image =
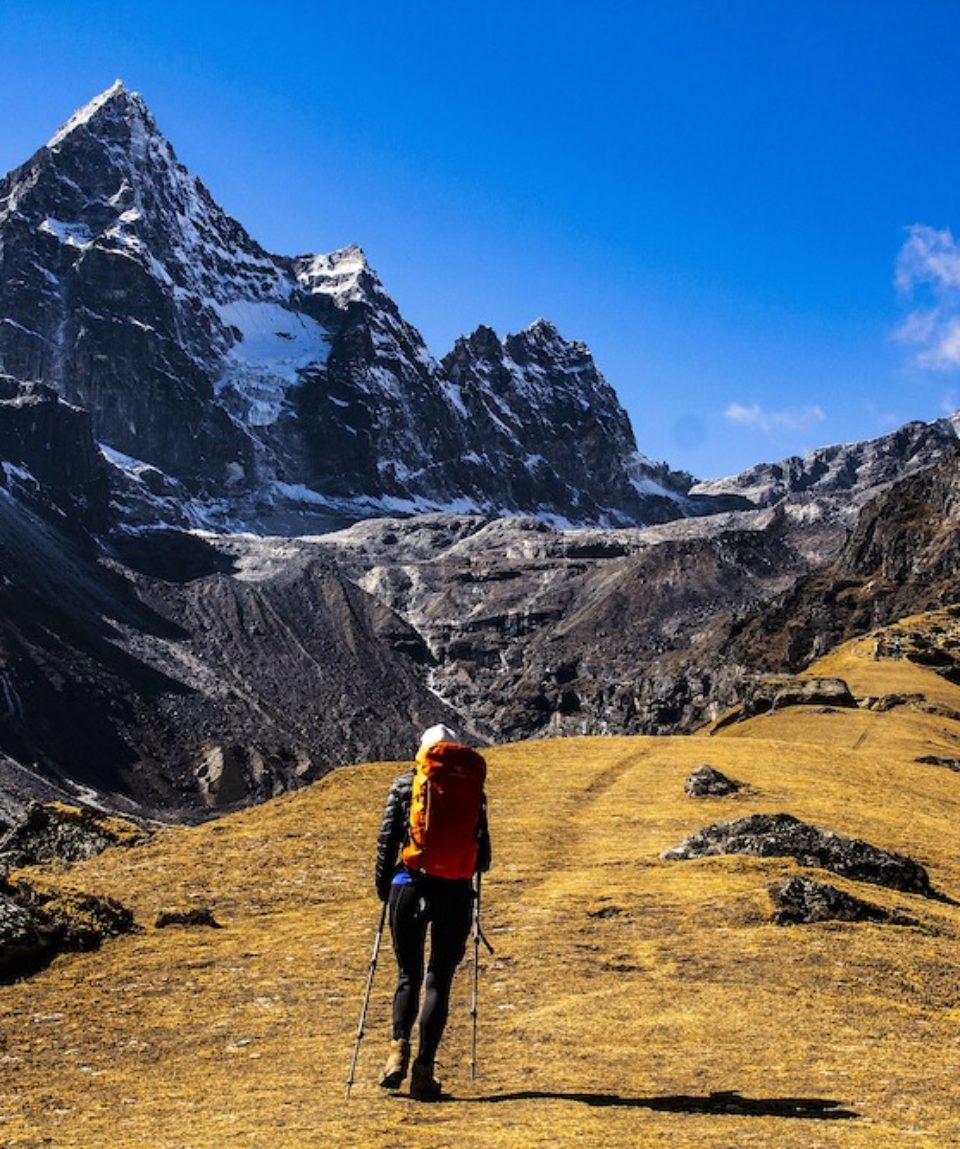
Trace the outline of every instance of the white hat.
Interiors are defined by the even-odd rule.
[[[442,724],[437,724],[427,729],[423,734],[420,741],[420,750],[426,749],[440,742],[455,743],[459,743],[459,736],[450,728]]]

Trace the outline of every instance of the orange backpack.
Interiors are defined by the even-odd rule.
[[[408,841],[402,852],[402,860],[408,869],[447,879],[471,878],[475,872],[478,852],[478,831],[483,803],[486,763],[482,756],[468,747],[448,742],[439,742],[418,753],[413,781]]]

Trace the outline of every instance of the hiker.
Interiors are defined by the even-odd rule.
[[[386,1089],[398,1089],[406,1077],[410,1056],[410,1040],[423,983],[426,934],[430,926],[430,951],[423,1004],[419,1014],[419,1048],[411,1070],[410,1096],[424,1100],[438,1099],[442,1090],[434,1075],[435,1056],[447,1019],[450,990],[455,970],[463,957],[472,922],[474,874],[490,868],[491,852],[484,788],[486,763],[480,754],[461,743],[455,731],[438,724],[424,732],[416,758],[416,769],[399,775],[390,786],[378,839],[375,876],[378,897],[388,904],[389,922],[399,974],[394,996],[392,1044],[379,1085]]]
[[[900,660],[902,657],[902,641],[901,637],[898,633],[892,640],[891,649],[892,656],[894,660]]]
[[[874,651],[874,660],[878,661],[885,656],[886,650],[886,640],[885,635],[881,633],[876,636]]]

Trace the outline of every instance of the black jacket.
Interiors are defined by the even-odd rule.
[[[386,901],[389,895],[391,883],[396,872],[400,852],[407,839],[414,772],[410,770],[398,776],[393,782],[387,797],[377,841],[375,873],[376,890],[381,901]],[[485,872],[490,868],[492,852],[487,817],[486,799],[484,798],[477,830],[478,845],[477,872]]]

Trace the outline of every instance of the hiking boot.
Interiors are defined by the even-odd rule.
[[[392,1041],[390,1050],[382,1076],[379,1083],[383,1089],[398,1089],[406,1076],[409,1062],[410,1050],[410,1042],[405,1039],[396,1039]]]
[[[433,1076],[433,1064],[416,1059],[413,1064],[410,1086],[410,1096],[415,1099],[426,1101],[438,1100],[441,1095],[441,1085]]]

